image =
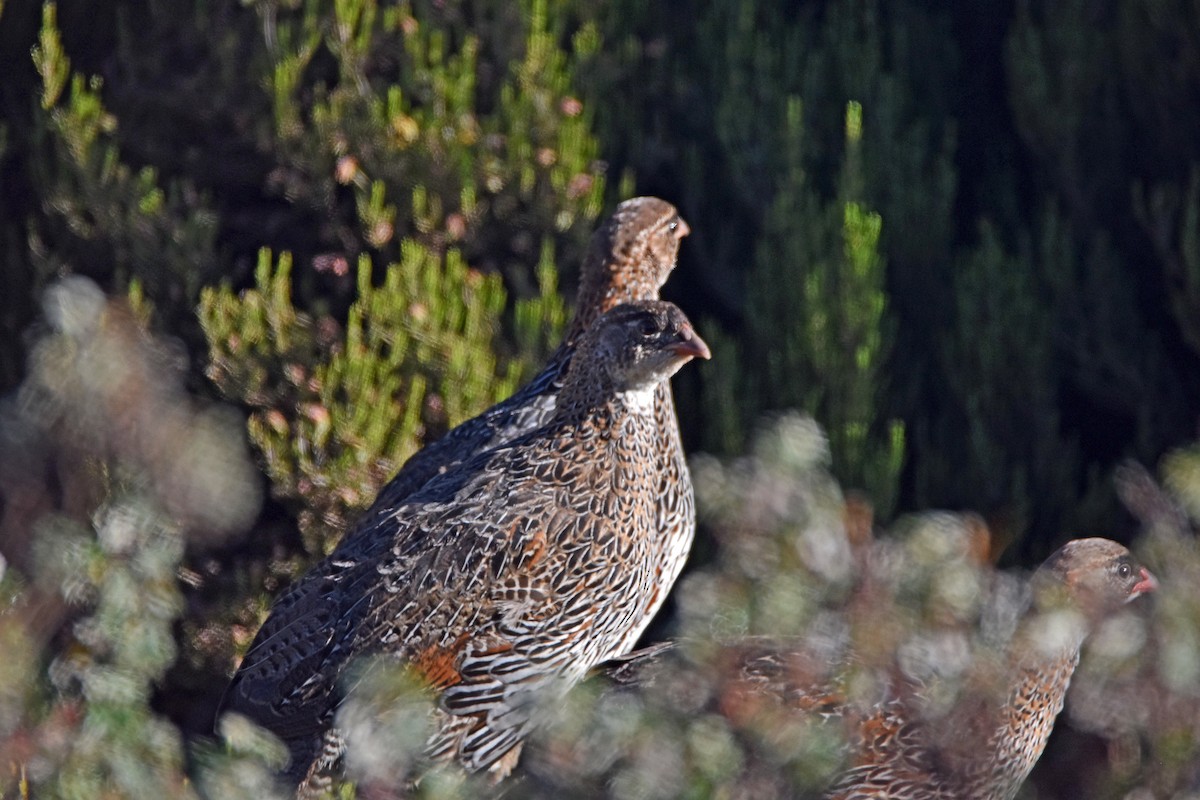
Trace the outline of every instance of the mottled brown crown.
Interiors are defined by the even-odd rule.
[[[623,202],[593,236],[581,268],[575,318],[567,340],[578,337],[601,314],[622,303],[657,298],[660,290],[674,267],[681,239],[689,233],[689,229],[672,204],[654,197],[636,197]]]

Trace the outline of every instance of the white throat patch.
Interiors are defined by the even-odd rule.
[[[624,402],[632,411],[639,412],[644,412],[651,411],[654,407],[656,391],[656,385],[652,385],[648,387],[621,392],[621,396]]]

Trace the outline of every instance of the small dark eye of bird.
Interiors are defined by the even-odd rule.
[[[669,231],[674,231],[678,229],[679,225],[679,221],[677,219],[673,219],[669,222],[668,227]]]
[[[1132,569],[1130,565],[1126,563],[1121,563],[1118,569],[1118,573],[1121,578],[1128,578],[1132,573]]]
[[[658,332],[659,328],[654,320],[647,318],[643,318],[639,323],[638,330],[641,335],[647,337],[651,336]]]

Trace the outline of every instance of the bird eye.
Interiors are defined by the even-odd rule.
[[[657,323],[651,318],[645,317],[640,320],[638,326],[638,333],[644,337],[648,337],[657,333],[659,329]]]
[[[1118,575],[1122,578],[1129,578],[1132,573],[1132,567],[1127,563],[1121,563],[1118,568]]]
[[[678,219],[672,219],[668,225],[668,230],[672,232],[676,231],[679,227],[679,223]]]

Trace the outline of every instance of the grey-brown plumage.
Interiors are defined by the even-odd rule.
[[[625,201],[593,237],[581,269],[575,316],[562,343],[539,375],[512,397],[458,427],[411,458],[329,558],[318,564],[280,596],[257,636],[226,693],[223,709],[242,713],[286,740],[292,752],[293,770],[313,760],[328,719],[320,704],[294,702],[301,684],[307,696],[334,692],[334,687],[312,685],[322,677],[311,668],[325,656],[335,639],[336,592],[347,570],[376,557],[391,544],[395,510],[432,477],[452,469],[479,452],[504,443],[547,422],[554,413],[555,402],[581,334],[599,315],[622,302],[655,298],[673,268],[680,240],[689,230],[672,205],[656,198],[644,197]],[[658,515],[662,529],[670,532],[672,561],[662,579],[667,587],[674,581],[690,546],[694,525],[692,490],[680,444],[669,387],[664,383],[657,392],[655,412],[661,440],[655,450],[664,468]]]
[[[339,562],[332,558],[320,614],[303,618],[303,630],[323,628],[329,645],[299,664],[285,651],[269,666],[286,696],[270,690],[264,696],[284,710],[273,727],[285,740],[311,742],[328,728],[336,699],[330,692],[353,657],[382,652],[412,666],[441,692],[438,727],[429,749],[431,757],[452,758],[472,770],[511,767],[514,751],[528,730],[530,698],[578,680],[593,665],[629,650],[665,597],[679,568],[680,548],[675,530],[661,528],[660,496],[671,461],[663,458],[658,409],[661,385],[686,360],[709,353],[677,308],[667,303],[646,301],[617,307],[595,322],[572,360],[549,424],[477,456],[433,479],[406,502],[378,520],[377,541],[387,531],[389,544],[365,560]],[[292,751],[310,759],[316,754],[311,743]]]

